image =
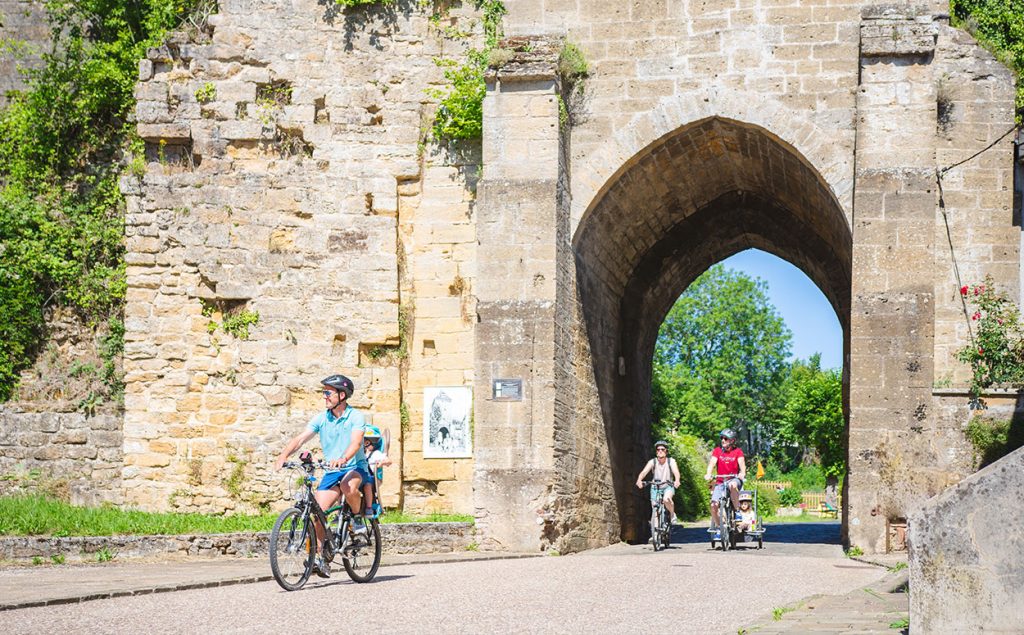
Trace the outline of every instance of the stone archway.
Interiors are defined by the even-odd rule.
[[[849,350],[852,237],[843,210],[827,183],[795,149],[762,127],[714,116],[677,129],[640,151],[600,192],[577,229],[573,242],[579,294],[593,365],[594,377],[605,425],[623,539],[635,539],[644,514],[630,482],[649,445],[651,360],[659,325],[679,294],[711,264],[752,246],[784,258],[802,269],[821,289],[837,313],[845,333],[844,350]]]

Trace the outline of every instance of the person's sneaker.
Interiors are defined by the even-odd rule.
[[[319,577],[324,578],[330,578],[331,573],[329,564],[321,557],[317,557],[314,566],[314,571]]]
[[[361,517],[357,517],[353,519],[351,527],[351,531],[353,535],[360,536],[365,536],[367,533],[367,529],[365,523]]]
[[[721,539],[721,535],[720,530],[716,530],[714,535],[714,539],[716,540],[720,540]]]

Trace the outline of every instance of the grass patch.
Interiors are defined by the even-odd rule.
[[[247,531],[268,531],[272,528],[276,513],[257,516],[217,516],[194,513],[157,513],[118,508],[113,506],[91,507],[79,507],[40,495],[20,495],[0,498],[0,535],[102,536],[117,535],[175,535],[197,533],[225,533]]]
[[[474,522],[474,516],[466,514],[455,514],[433,513],[426,515],[413,515],[403,512],[395,510],[388,510],[380,516],[380,522],[384,524],[401,524],[423,522]]]
[[[905,562],[900,562],[895,565],[887,568],[888,572],[897,572],[907,568],[908,564]]]
[[[99,536],[122,535],[164,535],[205,534],[270,531],[277,513],[226,516],[194,513],[158,513],[118,508],[111,505],[99,507],[78,507],[39,494],[0,497],[0,535]],[[425,522],[473,522],[473,516],[462,514],[435,514],[416,516],[395,511],[388,511],[379,519],[386,524]]]
[[[865,555],[863,549],[857,546],[852,546],[848,549],[844,551],[847,557],[857,557]]]
[[[889,628],[892,629],[905,629],[909,628],[909,618],[901,618],[903,619],[890,623]]]
[[[792,607],[776,607],[772,609],[773,621],[780,621],[785,614],[796,609]]]

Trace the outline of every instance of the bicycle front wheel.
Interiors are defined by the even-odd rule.
[[[661,548],[661,529],[659,521],[659,513],[656,506],[652,513],[650,524],[651,528],[652,544],[655,552]]]
[[[309,578],[314,566],[316,551],[316,537],[312,521],[308,516],[304,517],[302,511],[294,507],[286,510],[277,518],[270,537],[270,560],[273,577],[284,590],[292,591],[300,589]]]
[[[382,548],[379,521],[375,519],[367,519],[366,535],[351,535],[342,555],[344,568],[354,582],[363,583],[371,581],[375,575],[381,562]]]
[[[719,529],[721,540],[721,547],[723,551],[728,551],[731,546],[731,522],[727,519],[733,514],[731,507],[724,504],[720,506],[719,517]]]

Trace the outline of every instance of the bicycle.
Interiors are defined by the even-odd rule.
[[[325,512],[320,507],[313,494],[312,485],[316,482],[315,471],[328,469],[328,465],[322,461],[313,462],[308,455],[303,455],[301,462],[286,462],[283,467],[302,470],[301,489],[296,497],[294,506],[283,511],[276,520],[270,536],[270,560],[273,576],[281,587],[289,591],[301,589],[314,571],[319,547],[314,524],[317,520],[324,529],[323,561],[330,564],[339,553],[346,572],[353,581],[363,583],[371,581],[379,568],[382,551],[379,523],[375,517],[366,519],[366,534],[362,535],[353,532],[354,513],[343,496],[338,505],[333,506]],[[318,575],[327,576],[318,571]]]
[[[667,549],[670,543],[671,521],[668,510],[664,503],[663,493],[668,483],[667,481],[650,480],[643,483],[652,487],[652,513],[650,522],[653,548],[655,552],[661,549]]]
[[[734,529],[735,511],[729,489],[728,484],[732,479],[738,479],[737,475],[720,475],[712,481],[722,478],[725,485],[725,494],[719,504],[719,521],[717,526],[713,524],[707,531],[713,534],[718,531],[718,537],[711,537],[711,545],[714,550],[716,542],[720,542],[723,552],[736,547],[738,537]],[[716,484],[712,482],[712,492]]]

